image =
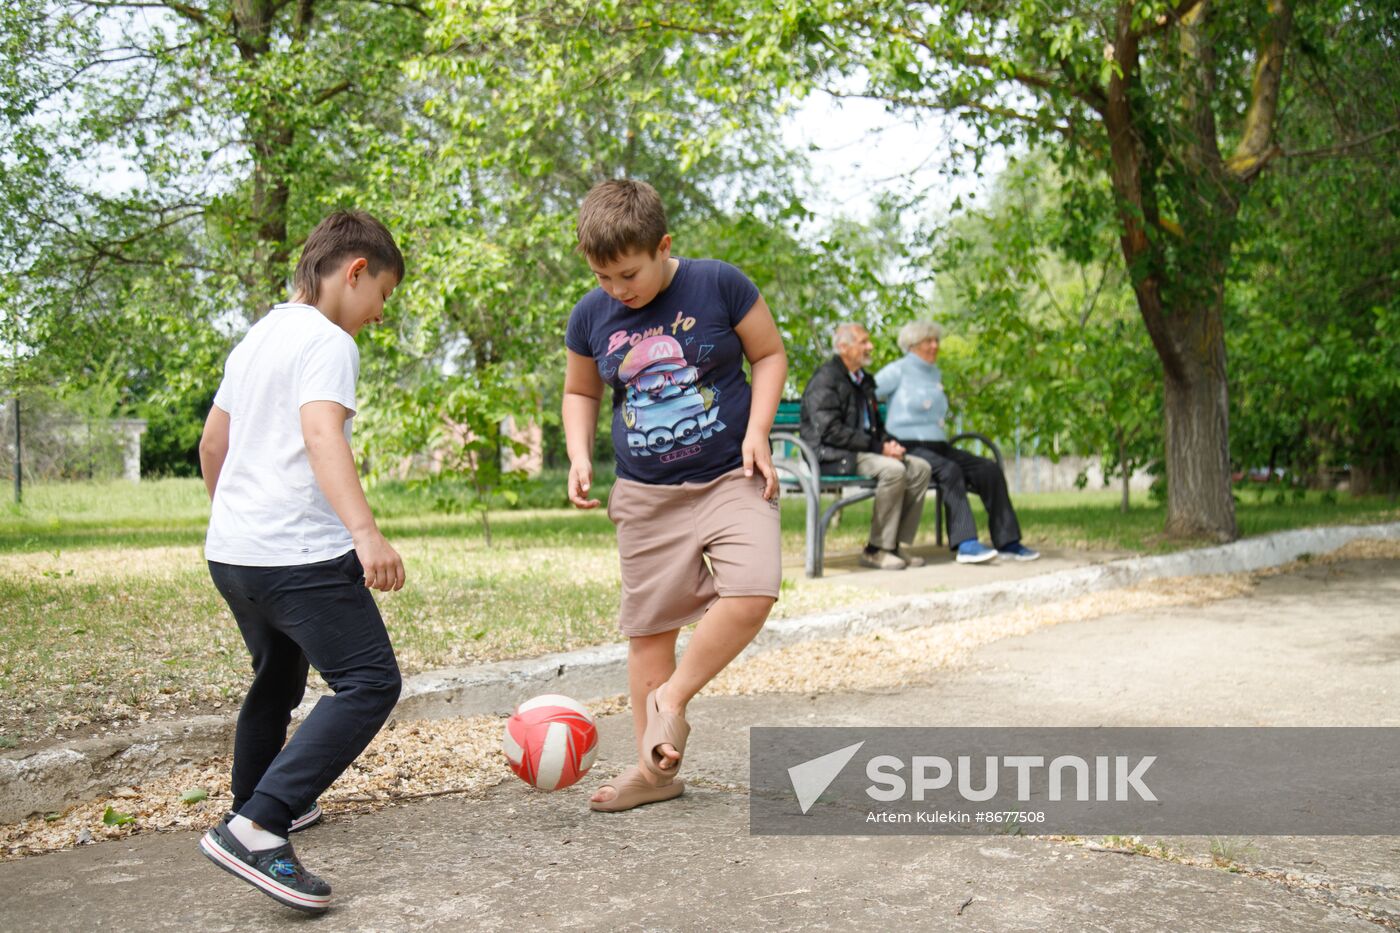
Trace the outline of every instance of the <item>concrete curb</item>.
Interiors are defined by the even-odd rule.
[[[1359,538],[1400,538],[1400,522],[1362,526],[1337,526],[1286,531],[1219,546],[1154,557],[1132,558],[1008,582],[987,584],[949,592],[889,598],[861,607],[770,622],[745,655],[749,655],[794,643],[885,629],[905,629],[972,618],[1164,577],[1243,572],[1284,564],[1306,554],[1323,554]],[[183,721],[144,725],[124,735],[104,736],[29,753],[11,752],[0,756],[0,821],[10,822],[108,792],[116,786],[141,784],[150,776],[230,751],[235,716],[197,716]],[[407,719],[509,713],[521,700],[544,692],[595,698],[620,692],[625,681],[627,647],[621,643],[544,656],[424,673],[407,679],[395,715]],[[297,710],[297,721],[310,711],[314,698]]]

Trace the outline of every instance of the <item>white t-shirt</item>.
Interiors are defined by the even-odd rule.
[[[217,481],[205,549],[207,560],[243,566],[285,566],[306,564],[336,558],[353,548],[351,536],[316,483],[307,455],[300,419],[300,407],[314,401],[335,401],[355,413],[359,355],[354,339],[308,304],[280,304],[253,326],[230,355],[213,404],[230,414],[229,450]],[[351,418],[343,423],[347,444],[351,437]]]

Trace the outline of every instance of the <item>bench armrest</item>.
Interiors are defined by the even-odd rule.
[[[784,430],[770,430],[769,435],[770,444],[775,440],[790,443],[798,449],[814,483],[820,483],[821,474],[819,461],[814,450],[802,440],[796,432]]]
[[[999,468],[1004,469],[1003,457],[998,446],[989,438],[977,432],[963,432],[951,438],[949,444],[955,445],[964,440],[975,440],[980,442],[990,449]]]

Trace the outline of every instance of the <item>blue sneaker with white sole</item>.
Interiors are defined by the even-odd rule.
[[[1025,546],[1018,541],[998,548],[999,554],[1008,559],[1024,562],[1037,560],[1041,556],[1039,552]]]
[[[975,539],[969,539],[959,544],[956,550],[956,562],[961,563],[979,563],[991,560],[997,557],[998,553],[995,549],[987,547]]]

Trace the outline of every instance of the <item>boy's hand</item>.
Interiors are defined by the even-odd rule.
[[[772,464],[770,443],[767,437],[746,436],[742,445],[743,464],[746,478],[753,476],[756,467],[765,480],[763,497],[768,500],[772,500],[778,495],[779,487],[776,471]]]
[[[371,532],[354,536],[355,549],[364,571],[365,586],[386,592],[401,590],[405,581],[405,570],[400,556],[377,529]]]
[[[581,509],[591,509],[596,508],[601,504],[599,500],[586,498],[591,488],[592,480],[592,471],[591,462],[583,461],[571,463],[568,479],[568,498],[574,506]]]

